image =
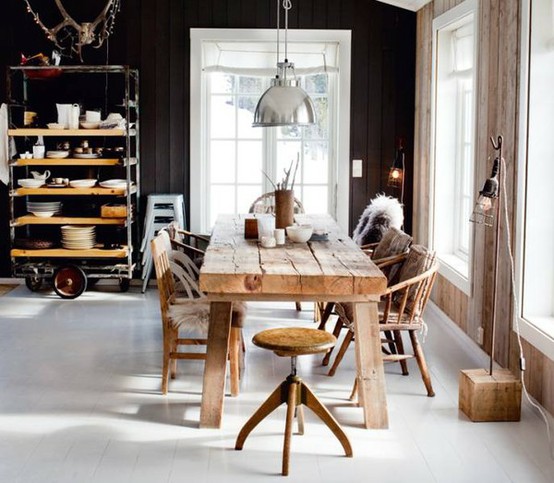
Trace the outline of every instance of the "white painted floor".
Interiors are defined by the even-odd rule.
[[[250,344],[252,334],[268,326],[304,325],[313,327],[311,305],[298,315],[293,304],[251,304],[246,328],[247,366],[239,398],[226,398],[224,424],[220,430],[199,430],[198,424],[203,362],[191,361],[180,362],[178,380],[170,382],[170,395],[160,396],[161,331],[157,293],[152,287],[144,296],[134,286],[126,295],[104,286],[73,301],[64,301],[49,292],[31,293],[23,285],[0,299],[0,482],[251,482],[280,481],[281,456],[284,410],[277,411],[250,434],[242,453],[234,450],[234,440],[243,423],[288,372],[289,362]],[[386,366],[390,430],[366,430],[361,428],[362,411],[347,401],[353,380],[354,361],[352,348],[333,379],[326,376],[318,355],[300,358],[300,373],[337,418],[351,439],[355,458],[341,457],[341,448],[328,429],[308,413],[305,436],[293,436],[289,482],[488,482],[554,482],[554,461],[550,459],[544,424],[526,403],[520,423],[473,423],[457,410],[458,374],[460,369],[488,367],[486,358],[431,306],[427,315],[429,331],[424,347],[432,374],[436,398],[427,398],[414,360],[410,362],[411,375],[403,378],[396,364]]]

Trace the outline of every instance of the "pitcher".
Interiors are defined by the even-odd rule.
[[[45,172],[41,174],[40,172],[35,171],[31,171],[31,174],[35,180],[41,180],[45,182],[50,176],[50,174],[51,174],[49,170],[46,170]]]

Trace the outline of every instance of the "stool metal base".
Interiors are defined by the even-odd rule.
[[[283,451],[282,473],[285,477],[289,474],[290,443],[293,421],[296,411],[298,417],[299,433],[303,434],[304,427],[303,420],[302,405],[308,406],[331,430],[343,447],[347,457],[353,457],[352,448],[348,438],[336,420],[328,410],[301,379],[296,374],[291,374],[273,392],[244,425],[239,434],[236,441],[235,450],[242,450],[246,439],[252,430],[266,417],[282,404],[287,403],[287,409]]]

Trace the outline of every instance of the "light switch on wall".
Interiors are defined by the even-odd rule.
[[[358,178],[362,177],[362,160],[360,159],[354,159],[352,162],[352,177],[354,178]]]

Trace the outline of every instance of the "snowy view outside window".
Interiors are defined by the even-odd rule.
[[[296,197],[302,201],[307,212],[317,213],[330,212],[332,171],[329,141],[331,137],[329,108],[330,100],[329,78],[327,74],[314,74],[301,77],[301,84],[311,97],[316,107],[317,124],[309,127],[252,128],[252,124],[255,108],[260,97],[269,86],[270,79],[222,73],[210,73],[208,81],[208,92],[207,121],[208,131],[206,151],[207,155],[208,226],[212,226],[220,213],[246,213],[254,200],[263,193],[273,189],[263,175],[263,171],[274,181],[281,180],[284,170],[299,156],[300,163],[294,189]]]

